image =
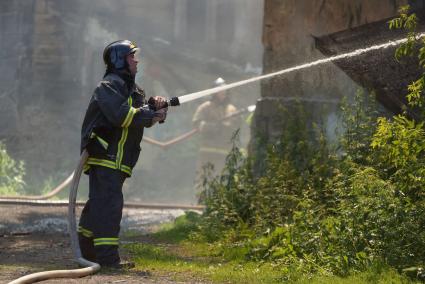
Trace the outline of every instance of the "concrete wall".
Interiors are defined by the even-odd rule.
[[[265,0],[265,7],[263,33],[264,56],[263,61],[263,73],[267,73],[304,63],[310,62],[324,57],[314,47],[314,37],[328,34],[397,15],[398,6],[407,4],[407,0],[356,0],[352,1],[338,0]],[[319,66],[262,82],[261,100],[258,104],[253,130],[272,140],[277,139],[284,124],[285,119],[276,119],[281,112],[279,108],[282,105],[290,109],[292,101],[297,100],[305,103],[307,113],[311,115],[310,122],[314,122],[324,125],[328,128],[334,128],[338,104],[342,96],[352,96],[359,87],[340,70],[332,64]],[[333,129],[328,129],[328,133],[333,133]]]
[[[69,111],[79,108],[78,100],[81,96],[81,86],[78,73],[82,62],[79,52],[79,42],[76,37],[85,25],[85,12],[77,2],[44,0],[36,1],[11,1],[5,0],[0,3],[0,19],[2,23],[0,27],[0,42],[2,55],[0,59],[0,73],[3,80],[0,84],[1,107],[6,109],[0,113],[0,121],[5,122],[5,127],[0,127],[0,139],[6,142],[7,148],[15,158],[25,160],[29,169],[33,176],[44,173],[44,168],[52,169],[73,163],[66,160],[68,149],[76,152],[79,139],[70,133],[70,129],[77,130],[77,121],[80,117]]]

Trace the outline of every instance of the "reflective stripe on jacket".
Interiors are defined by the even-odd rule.
[[[131,77],[122,73],[108,73],[99,84],[96,88],[87,109],[82,128],[81,151],[86,148],[89,153],[89,158],[85,166],[86,172],[90,167],[90,165],[98,165],[120,170],[126,173],[130,176],[131,172],[137,161],[141,150],[140,145],[143,135],[143,128],[152,126],[152,119],[154,115],[154,111],[146,107],[146,101],[144,92],[136,85]]]

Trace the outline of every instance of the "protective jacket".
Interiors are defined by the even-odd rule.
[[[131,176],[132,169],[135,165],[137,161],[141,150],[140,145],[143,135],[144,127],[148,127],[152,126],[152,119],[154,116],[154,111],[147,107],[144,91],[134,83],[134,79],[127,72],[114,71],[106,73],[103,79],[96,88],[88,106],[82,127],[81,150],[88,149],[89,157],[84,169],[87,174],[91,165],[97,165],[119,170]]]

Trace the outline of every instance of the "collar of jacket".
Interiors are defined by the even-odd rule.
[[[112,73],[116,74],[126,82],[128,89],[129,93],[135,86],[135,76],[130,74],[128,70],[124,69],[119,70],[115,69],[107,69],[104,75],[105,78],[108,74]]]

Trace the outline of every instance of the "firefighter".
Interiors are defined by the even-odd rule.
[[[89,176],[89,198],[82,212],[78,229],[80,246],[83,257],[89,260],[97,262],[103,267],[121,268],[134,266],[134,264],[121,261],[118,250],[119,240],[120,222],[122,217],[123,201],[122,187],[126,178],[130,177],[140,154],[140,143],[142,139],[144,128],[153,126],[156,122],[165,121],[167,111],[165,97],[154,96],[154,107],[148,107],[144,91],[135,82],[135,77],[137,70],[139,48],[132,42],[128,40],[119,40],[107,45],[103,53],[103,59],[106,66],[106,71],[102,79],[94,91],[86,112],[82,127],[81,151],[87,149],[89,156],[84,169]]]
[[[223,118],[232,114],[237,111],[236,107],[230,103],[228,96],[226,94],[226,90],[213,95],[210,100],[207,101],[200,105],[195,112],[192,120],[194,127],[198,128],[200,132],[200,146],[198,155],[197,170],[198,177],[197,180],[198,184],[197,187],[199,187],[200,178],[203,173],[203,167],[208,164],[213,165],[212,174],[216,174],[220,173],[224,166],[226,157],[230,150],[232,145],[231,140],[232,135],[239,125],[237,117],[229,119],[223,120]],[[214,87],[222,86],[226,84],[225,80],[221,78],[217,78],[214,83]]]

